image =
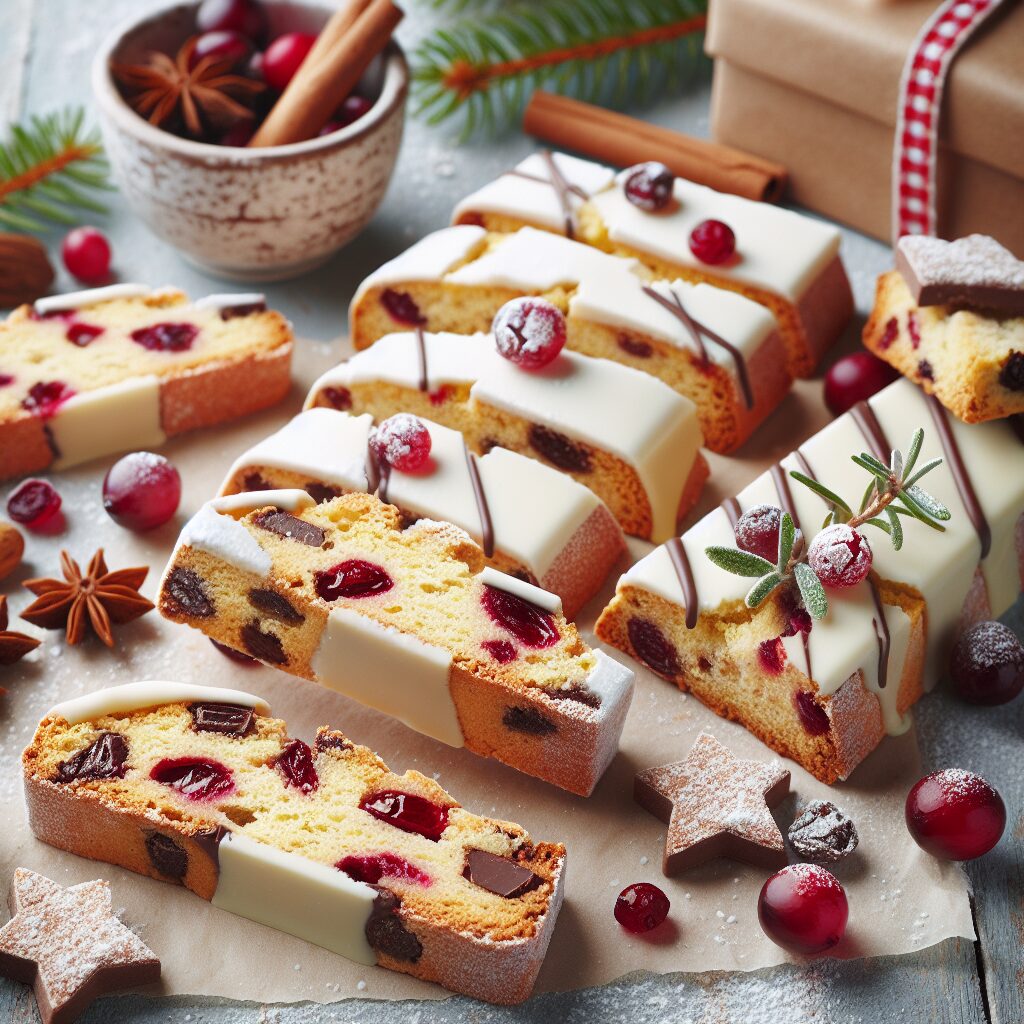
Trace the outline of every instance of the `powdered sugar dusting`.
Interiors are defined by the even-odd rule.
[[[928,236],[904,236],[899,241],[899,247],[915,275],[922,284],[977,286],[987,286],[1011,289],[1024,289],[1024,264],[993,238],[978,233],[951,242]]]

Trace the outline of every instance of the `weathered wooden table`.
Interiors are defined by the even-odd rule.
[[[639,1024],[667,1021],[805,1024],[880,1024],[886,1020],[912,1024],[1023,1024],[1024,1008],[1024,761],[1021,757],[1024,698],[1000,711],[968,708],[939,691],[923,701],[916,713],[925,764],[935,768],[956,764],[983,774],[998,786],[1010,810],[1007,834],[994,852],[969,868],[979,942],[953,939],[911,955],[873,960],[821,961],[805,967],[786,966],[750,973],[628,977],[602,988],[538,996],[519,1008],[494,1008],[459,997],[437,1002],[395,1003],[353,999],[331,1004],[264,1005],[205,999],[118,997],[101,1000],[83,1017],[83,1024],[154,1024],[167,1021],[212,1024],[310,1024],[328,1021],[374,1023],[402,1019],[427,1024],[467,1020],[482,1024],[621,1020]],[[426,232],[443,225],[455,199],[521,158],[534,144],[516,133],[496,142],[455,146],[445,132],[410,118],[398,167],[384,206],[365,234],[320,270],[296,282],[266,288],[270,302],[292,318],[301,337],[329,339],[344,334],[346,302],[361,277]],[[88,98],[88,67],[95,44],[119,21],[148,2],[141,0],[0,0],[0,122]],[[211,290],[214,283],[182,261],[133,218],[115,196],[109,217],[97,220],[113,239],[117,264],[137,280],[178,285],[195,295]],[[870,303],[875,275],[889,264],[888,248],[847,230],[843,245],[860,312],[844,343],[851,349]],[[703,66],[685,98],[661,104],[646,117],[699,135],[708,133],[708,68]],[[39,1019],[29,989],[0,979],[0,1024],[34,1024]],[[436,16],[425,0],[408,0],[409,14],[399,36],[408,47]],[[1014,624],[1022,627],[1020,604]]]

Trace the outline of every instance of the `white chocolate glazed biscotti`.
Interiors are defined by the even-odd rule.
[[[470,814],[432,780],[414,771],[394,775],[375,754],[336,731],[321,727],[312,746],[289,736],[285,722],[272,718],[266,702],[243,692],[170,682],[140,682],[103,690],[56,706],[44,717],[22,759],[29,824],[38,838],[52,845],[187,888],[218,907],[297,936],[363,964],[379,964],[491,1002],[514,1003],[528,997],[541,964],[561,902],[565,851],[561,844],[535,843],[519,825]]]
[[[490,335],[465,336],[416,332],[390,335],[322,376],[311,388],[306,407],[325,406],[371,414],[378,421],[405,411],[461,431],[471,449],[482,453],[499,446],[545,462],[587,486],[606,504],[627,534],[661,541],[674,534],[676,524],[695,503],[708,471],[700,450],[701,436],[694,405],[655,378],[615,363],[565,351],[540,371],[526,371],[498,355]]]
[[[515,168],[462,200],[455,208],[452,222],[466,226],[480,225],[491,231],[510,231],[525,224],[562,234],[617,255],[637,258],[656,278],[706,281],[739,292],[771,308],[776,317],[786,344],[790,372],[796,377],[808,377],[824,352],[837,340],[853,311],[852,294],[839,254],[840,233],[834,226],[779,207],[716,191],[678,177],[674,184],[674,203],[661,212],[647,212],[629,202],[623,190],[624,175],[603,166],[563,154],[538,154],[528,157]],[[698,224],[709,219],[725,222],[736,235],[736,255],[718,266],[702,263],[691,251],[687,239]]]
[[[423,519],[403,530],[399,510],[368,494],[351,493],[318,505],[303,491],[271,491],[229,496],[209,502],[185,527],[161,583],[158,606],[166,618],[191,625],[217,641],[284,670],[339,691],[449,745],[463,746],[578,794],[589,794],[615,753],[632,691],[632,673],[599,651],[590,650],[562,613],[558,597],[484,565],[483,551],[459,527]]]
[[[825,782],[846,777],[886,734],[904,729],[907,709],[938,677],[954,639],[965,626],[1003,613],[1018,596],[1024,571],[1024,443],[1007,422],[966,426],[909,382],[900,380],[810,438],[775,468],[699,522],[678,541],[657,549],[626,572],[597,626],[597,634],[693,692],[720,713],[736,718],[775,748],[796,759]],[[742,604],[750,582],[717,568],[703,553],[708,545],[734,545],[732,524],[741,511],[763,503],[786,508],[812,534],[827,508],[819,497],[788,477],[790,470],[799,470],[847,499],[863,491],[863,473],[849,457],[864,450],[887,460],[890,447],[904,447],[918,426],[926,432],[920,459],[943,458],[945,464],[929,476],[929,491],[953,513],[942,534],[910,521],[900,552],[872,537],[873,573],[869,582],[829,593],[830,614],[807,631],[792,622],[791,610],[777,604],[751,614]],[[768,668],[758,649],[764,641],[772,645]]]
[[[319,501],[354,491],[364,492],[374,487],[379,498],[397,506],[409,524],[421,518],[451,522],[467,532],[483,549],[489,565],[558,595],[568,619],[595,593],[626,549],[622,532],[613,516],[594,493],[568,476],[537,461],[498,447],[479,457],[468,450],[462,433],[426,420],[432,443],[428,469],[411,473],[393,469],[385,476],[369,472],[368,445],[374,422],[369,415],[355,416],[328,408],[310,408],[238,458],[229,471],[219,493],[224,495],[265,489],[302,488]]]
[[[788,391],[792,380],[786,368],[785,350],[773,316],[767,309],[735,293],[708,285],[676,280],[654,282],[637,260],[617,258],[551,233],[525,228],[508,235],[487,235],[483,229],[463,226],[435,232],[369,276],[360,287],[351,307],[352,338],[357,349],[365,348],[386,333],[413,325],[425,330],[467,333],[489,330],[495,313],[508,298],[530,294],[542,295],[567,312],[568,346],[575,351],[625,364],[656,377],[696,403],[701,428],[711,450],[728,452],[742,443]]]
[[[124,284],[47,298],[15,310],[0,326],[0,479],[51,467],[60,469],[132,447],[154,448],[173,435],[236,418],[279,402],[288,391],[292,340],[291,326],[280,314],[267,310],[262,295],[215,295],[191,304],[183,293],[170,289],[154,290],[142,285]]]

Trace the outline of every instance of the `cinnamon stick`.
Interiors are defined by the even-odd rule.
[[[785,191],[788,174],[783,166],[724,145],[696,138],[577,100],[537,90],[533,95],[524,113],[523,126],[525,131],[558,147],[581,153],[621,168],[649,159],[663,163],[679,176],[715,189],[755,200],[778,201]]]
[[[362,13],[368,8],[372,0],[351,0],[340,8],[331,16],[318,35],[314,44],[286,88],[284,95],[290,90],[302,88],[303,79],[309,76],[314,66],[330,52],[341,40]]]
[[[403,12],[390,0],[369,0],[347,24],[339,17],[317,60],[313,61],[315,46],[300,70],[310,66],[304,75],[297,74],[275,105],[249,144],[254,147],[278,146],[313,138],[329,120],[339,105],[349,94],[373,59],[384,49],[403,16]],[[350,16],[354,8],[345,8],[345,15]],[[345,26],[339,33],[338,24]]]

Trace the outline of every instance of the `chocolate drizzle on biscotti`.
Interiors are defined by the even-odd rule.
[[[539,153],[547,166],[549,174],[547,178],[515,169],[508,171],[510,175],[549,185],[554,189],[564,218],[564,233],[567,238],[574,239],[576,232],[576,217],[570,197],[574,195],[584,201],[591,198],[582,188],[569,182],[561,172],[550,151],[543,150]]]
[[[477,508],[481,531],[481,543],[486,557],[492,557],[495,549],[495,539],[492,518],[484,487],[476,460],[476,456],[466,446],[465,451],[467,468]]]
[[[698,592],[695,578],[682,539],[675,537],[666,542],[665,546],[680,584],[683,593],[685,604],[685,624],[687,629],[695,629],[699,615]]]

